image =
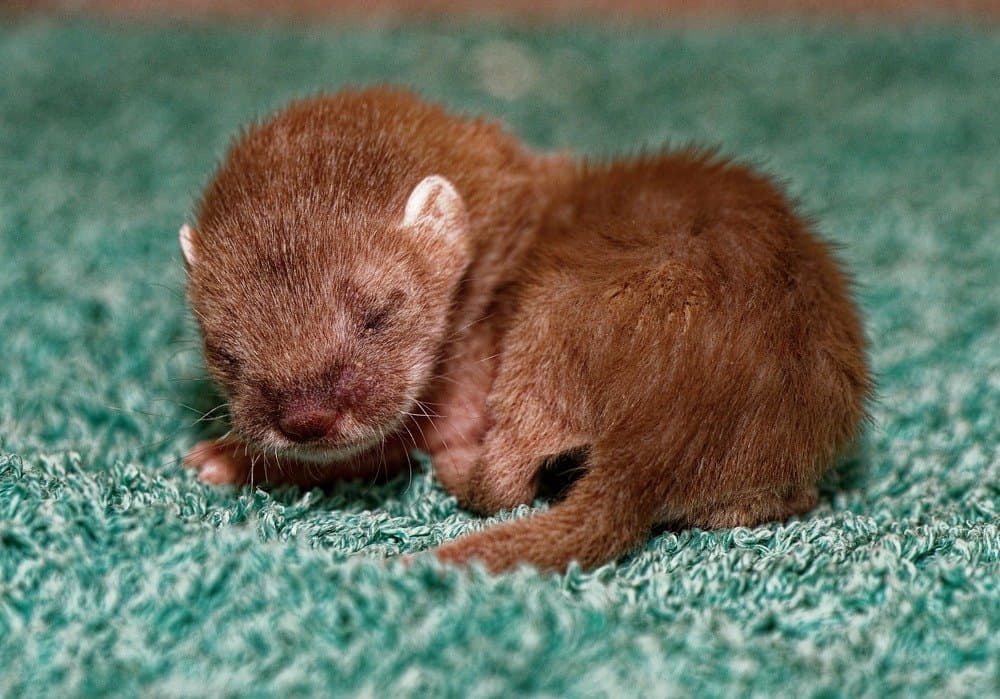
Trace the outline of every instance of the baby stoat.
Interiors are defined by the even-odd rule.
[[[740,166],[694,153],[672,153],[599,165],[531,154],[494,124],[458,118],[401,91],[378,89],[301,101],[239,137],[203,197],[195,226],[180,229],[192,305],[203,333],[207,365],[229,399],[234,436],[194,447],[186,462],[211,483],[274,479],[305,483],[394,472],[415,446],[429,452],[441,484],[472,509],[490,513],[534,500],[544,464],[568,452],[582,459],[583,474],[548,511],[459,539],[436,550],[442,561],[478,560],[494,571],[524,563],[559,571],[575,560],[586,567],[614,559],[640,544],[657,523],[720,528],[783,519],[813,507],[819,475],[859,428],[869,385],[861,327],[843,276],[830,254],[770,182]]]
[[[180,238],[188,273],[188,296],[203,335],[206,365],[227,398],[233,431],[224,439],[198,444],[185,459],[209,483],[238,483],[263,480],[313,484],[340,477],[368,478],[391,475],[405,465],[412,448],[430,453],[439,479],[448,490],[461,493],[485,426],[482,409],[494,367],[494,326],[485,321],[496,291],[518,267],[547,203],[541,182],[550,162],[535,157],[495,124],[456,117],[401,90],[381,88],[302,100],[239,135],[202,197],[195,226],[181,227]]]

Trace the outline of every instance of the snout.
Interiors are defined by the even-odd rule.
[[[283,436],[293,442],[300,444],[307,444],[317,442],[336,437],[338,433],[338,426],[342,419],[342,413],[335,409],[307,406],[290,406],[285,409],[277,421],[278,427]]]
[[[368,395],[368,384],[352,370],[334,367],[295,389],[275,393],[277,400],[276,410],[272,412],[275,427],[289,441],[301,445],[338,443],[349,437],[356,427],[359,417],[356,413],[363,408]]]

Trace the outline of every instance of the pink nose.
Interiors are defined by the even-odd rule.
[[[316,409],[292,411],[280,418],[278,424],[280,431],[290,440],[299,443],[306,443],[318,441],[329,435],[335,430],[340,419],[340,415],[336,410]]]

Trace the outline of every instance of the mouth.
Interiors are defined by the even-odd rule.
[[[401,413],[384,426],[377,426],[365,432],[369,433],[353,439],[348,438],[337,444],[319,442],[315,444],[297,444],[288,440],[277,431],[273,431],[262,441],[258,441],[256,446],[263,451],[275,451],[290,458],[307,463],[322,464],[351,459],[373,449],[402,427],[405,415]]]
[[[230,430],[227,436],[263,454],[272,454],[277,458],[286,458],[304,463],[321,465],[351,460],[378,447],[403,429],[407,419],[412,416],[414,400],[408,395],[390,418],[381,424],[364,423],[347,414],[336,434],[330,434],[313,442],[298,442],[290,439],[276,422],[261,423],[243,422],[238,411],[231,416]]]
[[[361,454],[377,445],[382,440],[378,435],[374,435],[370,438],[341,447],[329,447],[318,445],[313,447],[298,445],[283,447],[279,447],[280,451],[285,455],[302,462],[321,464],[350,459]]]

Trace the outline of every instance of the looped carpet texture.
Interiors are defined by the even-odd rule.
[[[946,24],[872,28],[787,22],[631,30],[589,27],[249,25],[234,27],[20,19],[0,28],[0,640],[0,696],[258,696],[269,695],[452,696],[1000,696],[1000,83],[1000,36],[993,30]],[[322,491],[213,489],[199,483],[177,463],[190,443],[224,430],[186,306],[176,232],[235,128],[298,95],[382,81],[406,84],[459,110],[496,115],[533,145],[603,155],[674,143],[710,143],[781,178],[855,274],[879,386],[871,428],[824,482],[820,506],[800,519],[750,529],[658,532],[635,556],[597,570],[556,576],[525,570],[492,578],[480,570],[445,569],[420,556],[409,569],[393,559],[490,524],[459,509],[425,470],[380,486],[357,482]]]

